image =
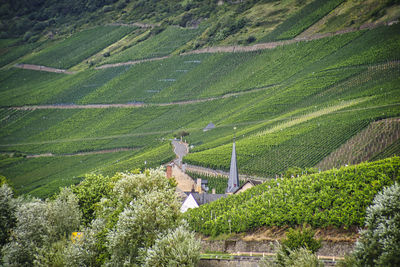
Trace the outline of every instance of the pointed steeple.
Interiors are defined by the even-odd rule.
[[[235,136],[233,142],[233,143],[231,160],[229,178],[228,181],[228,186],[226,190],[226,193],[234,193],[239,187],[239,178],[237,164],[236,154],[235,141]]]

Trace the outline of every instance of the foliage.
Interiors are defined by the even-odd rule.
[[[286,234],[286,239],[282,240],[282,245],[283,249],[296,250],[294,249],[302,248],[302,247],[308,250],[313,253],[315,253],[322,247],[321,243],[322,241],[321,240],[317,240],[314,238],[315,232],[309,227],[303,226],[303,228],[301,229],[289,229],[287,233]]]
[[[71,242],[70,241],[64,250],[64,255],[63,259],[66,266],[100,266],[104,263],[105,259],[105,255],[108,255],[105,248],[103,236],[105,231],[106,225],[104,219],[96,219],[91,222],[90,226],[82,229],[84,235],[82,239],[76,241],[75,243]]]
[[[1,109],[0,147],[2,152],[21,152],[26,155],[51,153],[57,157],[28,158],[8,158],[0,161],[1,174],[11,177],[17,193],[28,193],[44,198],[57,191],[59,187],[77,183],[83,179],[85,173],[95,172],[107,175],[136,168],[153,167],[172,160],[175,156],[167,141],[175,132],[185,129],[191,133],[186,139],[195,146],[184,160],[195,165],[225,170],[229,169],[233,124],[238,126],[237,148],[239,173],[275,178],[292,166],[307,168],[314,166],[371,123],[381,118],[398,116],[399,83],[398,44],[398,24],[391,26],[283,46],[268,50],[242,53],[219,53],[196,55],[174,56],[164,60],[101,70],[89,70],[70,75],[15,69],[0,71],[0,103],[5,106],[17,106],[41,104],[68,104],[129,103],[144,102],[149,104],[172,102],[168,105],[154,105],[132,108],[33,110]],[[116,149],[117,153],[74,156],[81,152],[97,152]],[[201,131],[211,120],[217,127],[211,131]],[[174,101],[189,101],[179,105]],[[118,149],[132,149],[132,151],[118,151]]]
[[[190,232],[187,228],[187,226],[182,225],[172,231],[170,230],[166,235],[156,240],[154,245],[148,250],[147,255],[145,259],[145,266],[151,267],[152,266],[196,266],[196,264],[200,258],[200,253],[201,244],[199,240],[197,240],[193,232]],[[186,255],[179,252],[181,251],[186,251]]]
[[[162,192],[156,190],[149,193],[142,195],[125,207],[124,211],[120,214],[114,230],[109,232],[107,238],[109,241],[108,247],[111,254],[111,258],[110,262],[112,265],[133,264],[138,264],[145,251],[140,250],[151,247],[155,242],[159,234],[164,232],[171,228],[175,227],[179,214],[179,207],[174,193],[170,190]]]
[[[79,230],[80,220],[80,213],[77,201],[71,190],[65,189],[60,192],[56,199],[44,201],[33,199],[21,204],[17,209],[15,214],[16,220],[16,224],[14,228],[9,242],[3,247],[4,263],[11,266],[31,266],[36,260],[38,264],[50,261],[55,262],[60,259],[61,252],[60,243],[63,248],[62,238],[68,236],[74,231]]]
[[[299,167],[289,167],[286,171],[284,175],[285,178],[291,178],[306,174],[313,174],[318,172],[318,169],[314,168],[307,168],[303,169]]]
[[[35,200],[25,203],[18,207],[16,214],[17,221],[11,237],[10,242],[3,247],[4,263],[10,266],[27,266],[32,265],[35,257],[36,250],[44,245],[48,236],[48,230],[46,226],[47,222],[45,217],[46,211],[46,206],[45,202],[38,200]]]
[[[53,243],[55,241],[60,239],[65,236],[69,236],[73,232],[79,230],[81,218],[81,212],[79,208],[78,200],[72,190],[68,188],[63,188],[57,196],[55,200],[51,201],[47,201],[45,216],[46,216],[47,225],[46,225],[49,238],[45,241]]]
[[[398,249],[400,245],[400,187],[397,182],[393,185],[385,188],[375,196],[371,206],[368,207],[365,222],[366,230],[362,231],[360,238],[356,244],[354,255],[358,266],[398,266],[400,263],[400,253]]]
[[[10,187],[5,183],[1,180],[0,191],[0,247],[2,248],[8,241],[10,234],[11,229],[15,226],[16,220],[15,216],[16,204],[13,198],[13,193]],[[2,253],[0,249],[0,264],[2,257]]]
[[[236,232],[244,232],[258,227],[265,226],[300,225],[306,223],[313,227],[324,227],[328,226],[347,227],[354,225],[363,226],[367,206],[371,203],[376,193],[380,191],[384,186],[390,185],[399,180],[400,158],[394,157],[385,160],[345,167],[310,175],[304,175],[297,178],[271,180],[250,189],[242,193],[218,200],[195,209],[188,210],[184,215],[192,229],[203,234],[216,236],[223,233]],[[231,227],[226,223],[231,219]],[[211,218],[211,209],[214,213]]]
[[[135,264],[143,265],[146,261],[159,266],[166,258],[168,263],[189,266],[194,266],[199,259],[200,251],[200,244],[182,221],[175,189],[165,176],[164,170],[160,169],[154,170],[148,169],[142,173],[118,173],[111,178],[89,176],[82,183],[82,187],[78,186],[64,189],[52,199],[44,201],[33,199],[27,199],[18,207],[15,216],[17,220],[9,242],[5,244],[3,251],[4,255],[4,263],[8,266],[93,266]],[[72,191],[76,191],[81,199],[83,194],[90,194],[89,187],[93,189],[95,195],[101,196],[101,201],[91,204],[96,206],[96,211],[94,219],[88,223],[86,227],[80,227],[81,212],[78,202],[79,198]],[[71,232],[80,230],[82,238],[71,240]],[[171,240],[179,243],[172,250],[169,245]],[[162,250],[166,254],[162,259],[157,258]],[[101,191],[103,187],[108,187],[109,191]],[[97,198],[89,198],[85,200],[92,200]],[[81,206],[82,211],[87,207]]]
[[[324,262],[320,261],[316,255],[306,248],[302,247],[295,249],[285,249],[281,246],[278,245],[278,251],[275,259],[272,260],[268,258],[264,257],[261,261],[260,266],[271,267],[276,266],[280,266],[285,267],[283,266],[304,267],[324,267]]]
[[[117,174],[118,179],[113,179],[112,192],[102,199],[97,206],[96,217],[85,230],[83,240],[70,245],[66,248],[65,259],[71,260],[71,264],[79,262],[87,265],[96,266],[104,264],[110,265],[137,264],[143,264],[147,256],[147,251],[162,250],[165,240],[185,239],[180,249],[170,251],[178,259],[188,259],[195,262],[199,254],[199,246],[192,233],[182,227],[178,228],[182,223],[180,216],[179,206],[174,189],[165,177],[164,171],[160,169],[156,170],[149,169],[142,173],[134,173]],[[158,261],[152,253],[147,259],[153,262]]]
[[[107,197],[111,194],[113,184],[112,183],[113,179],[111,178],[100,175],[91,174],[86,176],[84,180],[76,186],[72,186],[71,189],[74,194],[78,200],[79,207],[82,213],[82,220],[83,224],[88,225],[94,218],[94,213],[96,205],[103,197]]]
[[[187,136],[191,133],[188,132],[183,130],[184,131],[180,131],[174,134],[174,137],[179,138]]]

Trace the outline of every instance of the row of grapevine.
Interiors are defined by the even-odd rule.
[[[131,32],[135,29],[134,27],[112,26],[100,26],[79,32],[62,41],[49,44],[49,46],[35,54],[25,59],[23,63],[27,63],[41,65],[63,69],[67,69],[82,62],[84,60],[120,39],[127,34]]]
[[[314,0],[309,4],[290,17],[289,19],[285,20],[282,24],[278,25],[276,29],[260,40],[261,42],[277,40],[286,39],[290,39],[295,37],[330,12],[340,4],[344,1],[342,0]]]
[[[346,164],[356,164],[368,160],[387,148],[400,138],[400,119],[387,119],[371,123],[368,127],[352,138],[318,164],[316,167],[323,169],[328,169],[342,166]]]
[[[230,196],[188,211],[184,214],[191,227],[196,231],[206,235],[218,235],[223,233],[248,231],[263,226],[301,225],[305,223],[315,227],[324,227],[331,226],[340,227],[359,226],[363,225],[366,209],[373,199],[376,193],[384,187],[399,181],[400,161],[399,156],[385,160],[345,167],[316,174],[302,176],[289,179],[278,179],[266,182],[239,194]]]

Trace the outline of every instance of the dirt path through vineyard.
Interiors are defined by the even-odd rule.
[[[64,69],[60,69],[49,67],[39,65],[27,64],[21,64],[23,63],[14,65],[14,67],[24,69],[34,70],[38,71],[51,72],[56,73],[71,74],[75,74],[75,72],[69,71]]]
[[[263,43],[247,46],[234,46],[212,47],[205,48],[182,53],[179,55],[181,56],[193,54],[212,53],[226,52],[227,53],[256,51],[260,50],[271,49],[281,46],[301,42],[315,40],[333,36],[368,29],[373,29],[380,26],[388,26],[400,22],[396,20],[388,22],[364,24],[357,28],[348,28],[335,32],[328,33],[307,35],[302,34],[293,39],[273,42]],[[171,57],[171,55],[161,57],[149,58],[124,62],[107,64],[96,67],[94,69],[103,69],[116,67],[133,65],[146,62],[163,60]],[[16,64],[15,67],[20,68],[41,71],[70,74],[76,73],[67,70],[48,67],[44,66],[29,64]],[[155,27],[151,24],[145,24],[135,23],[131,26],[146,27]],[[122,24],[114,24],[117,25],[124,25]]]
[[[10,109],[21,110],[29,110],[52,109],[94,109],[117,108],[129,108],[149,106],[161,106],[182,105],[200,103],[205,102],[237,96],[256,92],[264,90],[278,85],[271,85],[267,86],[250,90],[243,91],[232,93],[228,93],[217,97],[180,101],[164,103],[141,103],[143,102],[120,104],[59,104],[37,105],[21,106],[9,107]]]
[[[26,159],[27,158],[31,158],[50,157],[57,157],[64,156],[62,157],[69,156],[82,156],[99,154],[116,153],[116,152],[129,151],[137,150],[139,148],[116,148],[112,149],[100,150],[81,152],[76,153],[60,154],[55,154],[49,153],[39,154],[27,155]]]

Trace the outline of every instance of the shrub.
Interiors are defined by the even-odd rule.
[[[201,245],[200,241],[196,239],[194,233],[189,231],[186,226],[182,225],[174,230],[170,230],[167,235],[156,240],[154,246],[148,250],[146,259],[145,260],[145,266],[196,266],[196,265],[200,258],[200,251]],[[175,244],[172,247],[171,244]]]
[[[254,36],[249,36],[246,40],[247,43],[249,44],[255,41],[256,41],[256,37]]]
[[[325,265],[320,261],[316,255],[309,250],[303,247],[298,248],[293,250],[285,248],[278,244],[278,250],[275,258],[270,258],[264,257],[260,262],[259,266],[264,267],[284,267],[288,266],[295,267],[322,267]]]
[[[358,265],[363,266],[400,266],[400,187],[396,182],[394,185],[383,189],[383,191],[377,194],[374,199],[373,204],[367,208],[366,222],[365,225],[367,230],[361,232],[361,236],[355,247],[354,255]]]
[[[288,233],[286,233],[286,239],[283,240],[282,243],[284,249],[293,250],[300,248],[305,248],[309,250],[313,253],[317,252],[321,247],[321,240],[317,240],[314,238],[315,232],[309,227],[302,226],[304,228],[296,230],[294,229],[289,229]]]
[[[23,41],[26,42],[33,36],[32,32],[29,31],[25,33],[23,37]]]
[[[11,241],[3,247],[4,262],[6,266],[32,266],[37,249],[42,247],[48,235],[46,224],[47,224],[45,216],[46,212],[46,203],[39,200],[32,200],[31,202],[25,203],[19,206],[16,212],[17,221],[11,237]]]
[[[11,228],[14,226],[16,221],[15,216],[15,211],[16,207],[14,202],[12,189],[7,185],[4,177],[0,176],[0,233],[0,247],[3,247],[6,243],[9,237]],[[2,255],[0,250],[0,260]],[[1,259],[0,262],[1,265]]]

